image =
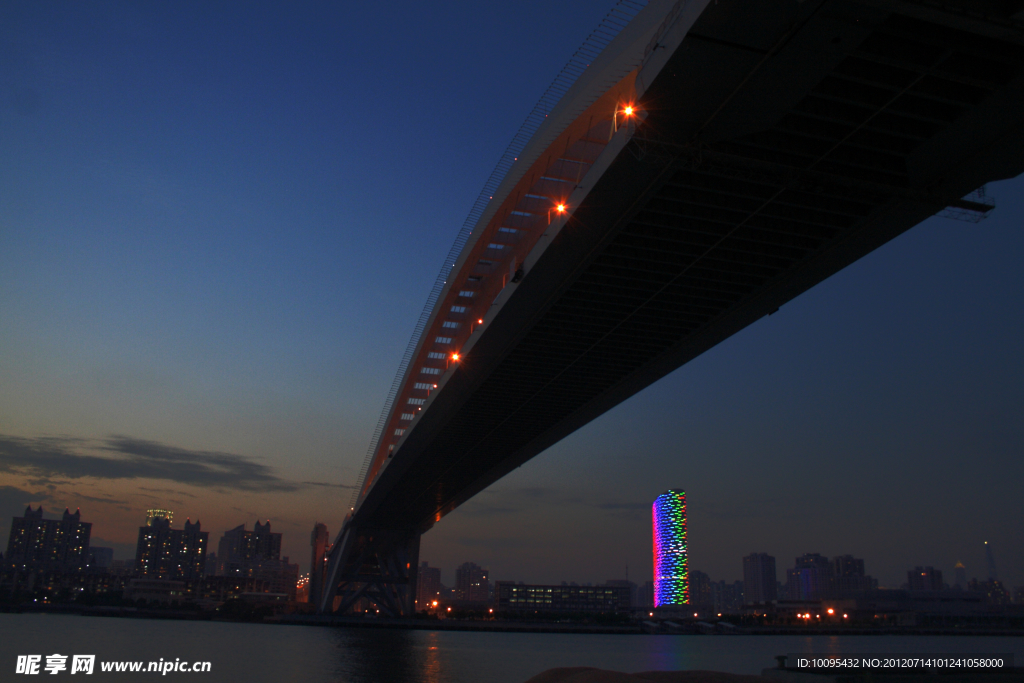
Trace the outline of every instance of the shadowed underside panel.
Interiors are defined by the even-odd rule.
[[[359,510],[356,521],[367,526],[423,529],[488,484],[555,441],[764,314],[987,181],[1024,171],[1021,30],[997,26],[1001,39],[953,28],[955,16],[891,12],[883,4],[775,2],[777,26],[763,28],[739,0],[711,5],[641,99],[647,119],[595,186],[418,424]]]

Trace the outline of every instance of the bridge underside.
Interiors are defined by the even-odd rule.
[[[348,526],[349,532],[415,535],[522,463],[617,404],[864,255],[948,206],[980,214],[990,207],[960,199],[987,182],[1024,172],[1024,31],[1008,17],[971,18],[909,2],[817,2],[720,0],[708,7],[639,99],[647,119],[593,187],[420,419],[363,500]],[[332,581],[337,586],[355,570],[339,568]]]

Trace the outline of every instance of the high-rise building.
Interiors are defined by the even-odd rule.
[[[816,553],[812,553],[796,558],[795,567],[787,572],[787,598],[794,600],[819,600],[830,596],[833,589],[833,564],[825,557]]]
[[[169,524],[173,524],[173,511],[161,509],[147,509],[146,526],[152,526],[155,519],[164,519]]]
[[[80,509],[73,514],[66,508],[60,520],[44,520],[42,506],[35,511],[28,505],[23,516],[13,518],[3,566],[18,570],[37,571],[79,572],[86,568],[89,559],[91,523],[81,522]]]
[[[217,572],[217,557],[216,552],[208,551],[206,557],[204,568],[204,574],[207,576],[215,576]]]
[[[461,601],[474,602],[485,602],[489,599],[490,587],[488,576],[488,571],[471,562],[465,562],[456,569],[456,599]]]
[[[139,528],[135,561],[135,571],[140,576],[173,580],[194,580],[204,577],[209,533],[201,531],[201,522],[192,523],[187,519],[182,530],[172,529],[170,521],[166,517],[155,516],[147,519],[147,525]]]
[[[249,576],[252,568],[266,560],[279,560],[280,556],[282,533],[272,533],[270,519],[263,525],[257,520],[253,531],[246,531],[244,524],[226,531],[219,542],[217,551],[218,561],[218,574],[229,576]]]
[[[113,549],[108,547],[101,547],[91,546],[89,553],[89,566],[90,570],[105,572],[110,566],[113,560]]]
[[[908,580],[908,588],[912,591],[935,591],[942,590],[943,586],[942,573],[930,566],[926,567],[918,566],[907,572]]]
[[[330,546],[328,529],[324,524],[317,522],[311,534],[311,559],[309,579],[308,602],[318,605],[322,595]]]
[[[218,574],[224,576],[262,579],[267,588],[267,592],[287,594],[292,599],[296,596],[298,577],[298,565],[289,563],[289,557],[281,558],[282,533],[271,532],[271,524],[269,520],[263,524],[257,521],[253,531],[245,531],[244,524],[225,532],[218,546]]]
[[[998,579],[996,566],[992,552],[992,548],[988,541],[984,542],[987,568],[989,581],[994,581]]]
[[[649,609],[654,607],[654,581],[647,581],[637,587],[637,607],[644,609]]]
[[[714,599],[712,588],[712,582],[709,575],[701,571],[693,571],[689,573],[689,605],[696,610],[702,610],[709,611],[713,609]]]
[[[657,497],[652,505],[655,600],[655,607],[681,606],[689,603],[689,585],[687,547],[686,507],[685,492],[681,490],[669,490]]]
[[[416,601],[417,609],[426,609],[432,606],[433,602],[439,600],[441,589],[440,577],[441,573],[441,569],[429,567],[428,563],[425,561],[420,564],[417,574],[417,580]]]
[[[1011,597],[1009,592],[998,579],[994,579],[982,582],[972,579],[968,585],[969,591],[983,593],[985,602],[991,604],[1006,605],[1011,603]]]
[[[954,567],[954,573],[955,581],[954,586],[962,590],[968,590],[968,583],[965,566],[959,560]]]
[[[832,558],[833,570],[834,591],[835,595],[847,595],[851,593],[862,592],[877,589],[877,580],[865,574],[865,567],[864,560],[856,558],[851,555],[845,555]]]
[[[712,582],[712,591],[714,600],[713,611],[717,614],[737,614],[741,612],[744,602],[744,581],[737,581],[730,583],[722,580],[717,582]]]
[[[776,561],[774,557],[765,553],[753,553],[743,558],[743,587],[744,601],[751,604],[769,603],[777,600],[777,592]]]

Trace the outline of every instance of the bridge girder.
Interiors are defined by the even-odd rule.
[[[1024,172],[1024,28],[1011,17],[963,17],[953,10],[894,0],[766,0],[755,5],[738,0],[720,0],[693,18],[682,13],[661,26],[639,69],[604,106],[604,123],[585,117],[579,137],[561,141],[537,176],[566,180],[564,158],[592,160],[564,199],[570,209],[563,218],[542,215],[543,201],[557,195],[534,184],[515,201],[530,199],[482,228],[472,255],[452,277],[450,291],[458,293],[474,276],[502,284],[477,314],[468,297],[443,300],[436,312],[436,323],[485,320],[461,341],[459,362],[411,367],[410,382],[430,382],[418,409],[379,457],[350,523],[351,528],[410,527],[422,532],[464,501],[590,420],[947,206],[984,215],[990,205],[963,197],[985,183]],[[516,263],[526,276],[511,284],[485,251],[502,227],[521,230],[536,229],[534,244]],[[624,127],[611,121],[625,97],[645,114]],[[450,351],[433,329],[422,338],[422,353]],[[434,366],[438,373],[413,376]]]

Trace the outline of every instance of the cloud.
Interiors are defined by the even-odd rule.
[[[102,504],[114,505],[119,507],[123,507],[129,504],[128,501],[114,500],[104,497],[96,497],[76,492],[72,492],[68,495],[85,500]]]
[[[41,491],[33,492],[25,491],[16,487],[4,485],[0,487],[0,509],[5,511],[12,510],[16,513],[9,516],[19,516],[23,513],[26,506],[30,503],[49,502],[49,493]]]
[[[189,493],[172,489],[158,488],[138,487],[139,490],[145,491],[153,493],[169,493],[173,494],[193,498],[198,497]]]
[[[599,509],[617,511],[627,511],[631,512],[636,511],[642,511],[646,512],[650,510],[651,506],[649,503],[643,502],[631,502],[623,503],[608,502],[596,504]]]
[[[0,435],[0,471],[23,474],[37,479],[59,477],[71,479],[90,477],[109,480],[142,478],[164,480],[193,486],[259,492],[287,492],[299,490],[303,485],[277,477],[271,468],[245,456],[217,451],[192,450],[117,434],[98,441],[72,437],[44,437],[28,438]]]
[[[349,484],[339,484],[335,483],[317,482],[305,481],[300,484],[314,486],[330,487],[334,487],[346,489],[353,489],[357,488],[357,485]]]

